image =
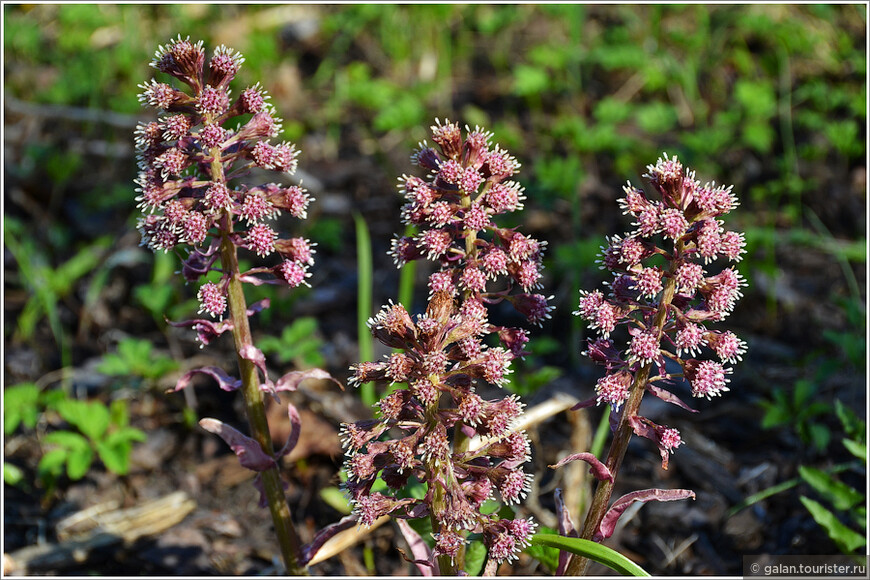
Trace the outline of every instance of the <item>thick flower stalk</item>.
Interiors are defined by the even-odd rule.
[[[614,236],[603,250],[601,266],[613,274],[608,291],[581,291],[578,314],[599,334],[584,353],[607,370],[595,387],[596,397],[580,406],[605,403],[611,406],[614,437],[608,456],[603,464],[586,452],[565,459],[589,460],[599,481],[580,536],[597,542],[611,534],[620,514],[634,501],[667,501],[695,496],[689,490],[644,490],[624,496],[607,509],[614,483],[632,433],[651,440],[659,449],[663,468],[667,470],[669,455],[683,443],[677,429],[655,423],[637,413],[645,392],[695,413],[669,389],[687,381],[693,397],[711,399],[728,391],[729,375],[746,350],[746,343],[730,331],[711,328],[730,314],[746,283],[734,266],[716,267],[721,262],[738,262],[744,252],[744,234],[726,229],[720,218],[739,205],[730,187],[702,184],[674,158],[665,155],[643,175],[656,193],[654,197],[629,184],[624,187],[625,197],[618,200],[625,213],[634,217],[634,229],[623,236]],[[567,569],[568,574],[582,574],[587,563],[583,558],[573,558]],[[623,327],[629,340],[622,344],[612,337]]]
[[[203,346],[227,330],[233,334],[241,379],[236,379],[215,367],[200,368],[183,375],[175,390],[187,387],[193,374],[204,373],[216,379],[224,390],[242,389],[252,438],[214,419],[204,419],[200,425],[226,439],[245,467],[259,472],[255,484],[261,489],[263,506],[269,506],[287,569],[291,574],[304,572],[298,561],[299,548],[278,470],[278,459],[291,450],[300,433],[298,415],[291,404],[288,410],[293,428],[289,441],[279,453],[274,452],[265,415],[264,393],[275,395],[280,390],[292,390],[303,378],[326,375],[321,371],[289,373],[273,383],[268,377],[263,354],[253,344],[248,317],[268,306],[268,300],[247,306],[242,284],[276,284],[294,287],[305,284],[314,251],[310,242],[302,238],[281,238],[269,223],[282,212],[304,219],[310,198],[302,188],[271,183],[255,186],[230,184],[256,167],[288,175],[296,170],[299,151],[290,143],[271,144],[269,140],[279,135],[281,123],[260,84],[245,88],[233,99],[229,86],[245,60],[234,50],[220,45],[207,62],[202,42],[193,43],[180,37],[157,50],[151,66],[183,83],[184,89],[154,80],[141,85],[140,101],[159,110],[159,119],[138,125],[135,136],[140,168],[137,202],[146,215],[138,221],[144,244],[156,251],[176,251],[183,259],[182,273],[188,282],[198,284],[199,311],[212,318],[172,323],[195,328]],[[238,250],[249,253],[262,264],[242,273],[239,268]],[[250,116],[244,124],[228,127],[231,120],[242,115]],[[220,274],[212,281],[200,281],[215,271]]]
[[[532,478],[521,469],[530,456],[527,436],[511,427],[524,408],[516,396],[486,401],[474,389],[479,380],[499,387],[507,383],[511,360],[521,355],[528,338],[526,330],[490,324],[488,306],[507,299],[531,322],[539,324],[551,311],[544,296],[530,292],[539,285],[543,244],[516,231],[497,227],[493,216],[521,208],[522,188],[510,179],[520,165],[502,149],[490,145],[491,135],[483,130],[468,131],[464,140],[459,125],[445,121],[432,127],[437,150],[423,144],[412,160],[431,172],[426,179],[403,175],[398,186],[409,202],[403,208],[404,220],[420,227],[418,236],[397,238],[392,253],[398,265],[426,256],[442,266],[429,278],[430,297],[425,314],[412,317],[401,304],[389,304],[368,322],[375,338],[395,351],[384,360],[354,365],[351,384],[379,381],[391,382],[397,389],[380,399],[378,419],[343,426],[343,443],[347,450],[348,491],[359,521],[367,526],[386,513],[398,518],[431,518],[435,546],[427,562],[417,561],[419,565],[433,565],[436,558],[441,574],[454,574],[464,569],[464,550],[469,532],[479,533],[488,549],[490,569],[514,558],[527,544],[536,526],[530,519],[505,519],[480,512],[483,503],[497,494],[507,504],[516,503],[526,496]],[[400,493],[412,478],[427,485],[423,499],[407,498]],[[387,484],[387,492],[371,491],[377,477]],[[499,340],[486,341],[490,334]]]

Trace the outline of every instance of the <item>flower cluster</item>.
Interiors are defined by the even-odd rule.
[[[151,66],[188,86],[185,91],[155,80],[142,84],[141,102],[159,109],[159,119],[138,125],[135,135],[140,172],[136,181],[139,207],[147,213],[138,223],[144,244],[154,250],[168,251],[183,245],[191,246],[183,270],[188,281],[197,281],[217,259],[221,241],[226,240],[263,258],[275,254],[280,257],[276,266],[257,268],[241,275],[245,281],[256,283],[284,283],[292,287],[305,284],[314,251],[310,242],[302,238],[281,239],[268,222],[283,212],[304,220],[311,197],[300,187],[269,183],[253,187],[232,188],[227,184],[256,167],[288,174],[295,173],[299,152],[291,143],[270,144],[269,139],[281,134],[281,122],[270,103],[268,94],[258,84],[246,88],[233,100],[229,86],[245,60],[238,52],[223,46],[217,47],[207,65],[202,42],[193,43],[180,37],[157,50]],[[213,317],[222,317],[226,308],[226,276],[220,284],[205,283],[199,290],[201,309]],[[232,129],[225,127],[235,116],[250,115],[249,121]]]
[[[500,147],[490,148],[491,134],[480,129],[469,131],[464,141],[458,125],[447,122],[431,127],[440,152],[423,145],[412,159],[432,172],[428,180],[404,176],[400,185],[408,201],[402,212],[407,221],[422,227],[420,235],[397,239],[392,252],[399,265],[424,256],[438,261],[442,267],[429,278],[430,297],[426,312],[413,319],[402,305],[390,304],[368,322],[375,338],[395,351],[381,362],[364,362],[353,367],[352,385],[385,380],[397,387],[379,402],[379,419],[343,426],[343,443],[349,456],[347,489],[360,522],[368,525],[384,514],[407,518],[429,517],[433,520],[434,556],[457,558],[469,532],[480,533],[494,563],[512,560],[527,544],[537,525],[526,519],[508,519],[480,513],[481,504],[497,495],[507,504],[516,503],[527,495],[532,478],[520,468],[531,456],[527,436],[512,427],[524,408],[515,395],[487,401],[474,390],[478,380],[501,387],[508,382],[511,360],[524,354],[527,331],[490,324],[487,306],[506,299],[533,324],[550,317],[546,297],[528,292],[539,284],[543,243],[494,224],[493,215],[521,208],[522,188],[508,179],[520,165]],[[421,500],[371,491],[379,476],[393,493],[403,488],[412,477],[427,485],[427,493]],[[497,335],[500,346],[489,346],[487,335]],[[502,287],[494,291],[486,287],[501,282]],[[476,447],[467,444],[473,438],[482,442]],[[523,291],[511,293],[517,285]]]
[[[534,325],[550,317],[549,299],[531,291],[541,287],[542,254],[546,244],[512,229],[499,227],[493,220],[495,216],[523,209],[523,187],[509,178],[518,172],[520,164],[501,147],[491,145],[492,134],[478,127],[473,131],[467,128],[464,140],[458,124],[437,120],[432,131],[437,150],[423,142],[411,161],[429,171],[427,179],[404,175],[399,180],[399,189],[408,202],[401,208],[404,221],[420,228],[416,237],[404,236],[394,240],[392,254],[398,266],[425,256],[440,263],[443,268],[430,276],[429,287],[432,292],[440,290],[452,292],[458,289],[478,301],[491,303],[506,299]],[[493,290],[488,282],[503,281],[503,288]],[[511,295],[514,286],[522,290]]]
[[[624,187],[625,197],[618,200],[625,213],[632,216],[634,229],[623,237],[615,235],[603,250],[601,265],[613,274],[607,295],[600,291],[582,291],[577,312],[600,336],[591,341],[585,354],[608,370],[595,387],[597,403],[608,403],[616,412],[625,403],[641,369],[656,370],[658,374],[647,378],[645,385],[637,385],[666,401],[688,408],[672,393],[656,385],[683,378],[689,382],[694,397],[710,399],[728,390],[730,366],[741,359],[747,344],[730,331],[712,330],[706,325],[725,319],[741,296],[745,281],[732,265],[714,274],[708,271],[713,260],[740,261],[746,242],[742,233],[726,230],[720,218],[739,204],[730,187],[702,184],[675,158],[665,155],[643,175],[658,195],[656,199],[629,184]],[[643,417],[631,417],[632,426],[636,434],[652,439],[659,447],[666,467],[668,453],[682,443],[677,430],[656,425]],[[623,349],[610,336],[619,325],[627,327],[630,340]],[[683,373],[668,373],[667,359],[679,365]],[[708,351],[713,357],[695,358]]]
[[[465,541],[458,533],[461,529],[482,532],[503,547],[510,545],[497,560],[509,559],[526,546],[531,532],[518,532],[521,520],[507,522],[494,515],[481,515],[480,506],[496,494],[507,504],[516,503],[527,495],[531,478],[519,468],[529,459],[529,443],[525,433],[511,429],[523,406],[515,396],[489,402],[474,392],[473,383],[480,379],[497,385],[505,380],[513,354],[501,347],[489,347],[477,342],[485,326],[484,311],[458,310],[450,293],[438,291],[430,301],[426,313],[413,319],[402,305],[390,304],[369,322],[374,334],[382,343],[400,350],[381,362],[361,363],[353,368],[352,384],[374,381],[409,384],[385,396],[378,404],[380,419],[343,426],[343,444],[349,455],[347,488],[361,523],[369,525],[377,518],[401,508],[407,518],[432,515],[439,524],[435,555],[453,555]],[[394,497],[370,491],[378,474],[391,490],[402,490],[411,477],[428,484],[428,495],[421,500]],[[484,443],[476,449],[457,452],[450,443],[450,432],[460,427],[484,438]],[[382,441],[392,428],[400,435]]]
[[[292,451],[300,439],[301,417],[292,403],[286,405],[290,428],[284,447],[274,451],[264,403],[264,392],[277,399],[280,391],[295,391],[303,380],[336,380],[320,368],[289,372],[274,381],[270,378],[264,353],[253,345],[249,318],[270,305],[269,298],[248,305],[243,285],[277,284],[295,287],[306,283],[313,260],[313,244],[303,238],[282,238],[270,224],[282,212],[304,220],[311,198],[301,187],[267,183],[255,186],[231,185],[255,168],[292,175],[296,169],[299,152],[291,143],[272,144],[269,140],[280,135],[281,123],[260,84],[246,88],[234,99],[229,87],[244,61],[238,52],[220,45],[207,62],[203,44],[179,37],[158,49],[151,66],[187,86],[183,90],[154,79],[142,85],[141,102],[159,109],[157,120],[139,124],[135,133],[140,172],[136,181],[139,206],[145,213],[138,225],[144,244],[155,251],[176,251],[184,257],[181,272],[187,282],[196,283],[213,271],[221,275],[198,285],[199,312],[208,314],[208,318],[169,323],[174,326],[193,326],[202,346],[226,332],[232,333],[241,378],[236,378],[217,365],[191,369],[177,380],[175,392],[188,387],[196,375],[208,375],[225,391],[240,391],[244,398],[251,436],[218,420],[204,417],[198,425],[224,440],[245,468],[257,472],[253,484],[260,493],[260,507],[268,506],[287,573],[300,576],[315,550],[340,527],[328,527],[315,538],[313,545],[301,546],[285,499],[279,467],[281,459]],[[261,257],[276,256],[273,262],[240,271],[239,249]],[[227,126],[236,118],[235,128]]]

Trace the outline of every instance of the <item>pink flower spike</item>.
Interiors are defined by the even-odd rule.
[[[311,277],[311,272],[308,272],[305,265],[289,260],[284,260],[279,267],[281,276],[290,288],[295,288],[303,284],[308,287],[309,283],[304,279]]]
[[[208,209],[214,212],[218,212],[222,210],[228,210],[232,208],[233,200],[230,191],[223,183],[217,182],[213,182],[205,192],[203,200]]]
[[[611,405],[616,412],[621,406],[629,398],[629,389],[632,378],[631,374],[626,372],[621,372],[616,374],[608,375],[598,380],[595,388],[598,404],[604,402]]]
[[[446,530],[442,532],[433,534],[435,541],[434,553],[436,556],[440,555],[449,556],[452,562],[458,554],[460,549],[466,544],[467,540],[460,534],[451,530]]]
[[[729,330],[724,332],[710,332],[705,335],[709,344],[723,363],[729,363],[733,364],[742,360],[742,356],[746,351],[746,343]]]
[[[202,114],[211,117],[217,117],[226,111],[229,106],[229,97],[226,91],[207,85],[199,96],[197,104],[197,110]]]
[[[242,106],[242,111],[245,113],[258,113],[263,109],[269,97],[264,90],[260,87],[259,82],[253,86],[249,87],[242,91],[240,98]]]
[[[683,364],[685,378],[691,383],[693,397],[706,397],[709,401],[712,397],[721,395],[722,392],[730,390],[726,384],[731,381],[726,376],[732,372],[732,369],[723,367],[720,363],[713,361],[699,361],[694,359],[690,359]]]
[[[665,237],[675,240],[680,239],[689,227],[688,221],[685,218],[683,212],[675,208],[669,208],[662,211],[660,216],[663,233]]]
[[[200,289],[197,296],[200,303],[199,313],[205,311],[213,317],[219,317],[225,312],[227,305],[226,296],[222,288],[216,284],[207,281]]]
[[[654,332],[647,330],[635,333],[629,348],[630,358],[637,361],[641,364],[646,364],[658,359],[660,356],[660,347],[658,338]]]
[[[249,229],[245,238],[246,246],[253,251],[260,257],[266,257],[275,251],[275,241],[278,234],[270,227],[262,223],[256,223]]]
[[[548,301],[553,299],[553,296],[546,297],[539,294],[519,294],[508,298],[520,314],[524,315],[530,323],[541,326],[543,321],[551,318],[551,313],[555,307],[548,305]]]
[[[676,279],[679,291],[685,293],[691,294],[699,287],[704,280],[704,271],[701,265],[690,262],[682,263],[677,269],[676,274]]]
[[[581,289],[580,294],[579,309],[572,314],[578,315],[589,321],[594,320],[598,309],[604,301],[603,293],[597,290],[590,292]]]
[[[696,242],[699,254],[708,263],[716,258],[721,249],[721,225],[714,219],[709,219],[702,222],[697,234]]]
[[[742,259],[743,255],[746,251],[745,249],[746,243],[744,234],[731,231],[725,231],[720,238],[720,248],[722,253],[731,261],[738,262]]]
[[[667,451],[671,452],[683,443],[682,442],[679,431],[674,428],[664,428],[660,436],[662,445]]]
[[[700,348],[706,343],[704,336],[704,330],[702,326],[692,323],[687,323],[681,329],[677,331],[675,338],[675,344],[677,348],[677,353],[680,357],[684,351],[694,355],[700,352]]]
[[[661,271],[656,267],[642,268],[636,275],[636,287],[639,292],[643,296],[653,299],[663,288],[661,280]]]

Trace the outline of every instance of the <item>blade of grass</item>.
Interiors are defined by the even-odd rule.
[[[760,491],[747,497],[741,502],[731,508],[726,514],[726,518],[730,517],[738,513],[744,509],[772,496],[797,486],[804,480],[798,477],[783,482]],[[829,469],[829,473],[833,474],[848,470],[856,465],[851,463],[838,464]]]
[[[610,407],[608,404],[605,408],[599,423],[596,429],[590,449],[590,452],[597,457],[601,457],[606,439],[609,432],[610,422]]]
[[[358,285],[358,300],[357,317],[359,356],[360,361],[373,361],[374,353],[373,338],[367,324],[372,312],[372,289],[373,269],[370,237],[367,225],[363,217],[359,213],[354,213],[357,249]],[[373,382],[360,385],[360,396],[363,403],[370,406],[375,404],[377,400]]]
[[[834,238],[830,231],[822,222],[815,212],[809,208],[805,208],[805,214],[812,225],[829,244],[831,249],[831,253],[837,261],[841,268],[853,297],[857,302],[862,303],[860,287],[853,271],[847,259],[842,252],[836,251],[836,243]]]
[[[624,575],[639,577],[650,577],[648,573],[632,561],[618,552],[608,547],[598,543],[580,538],[566,537],[553,534],[536,534],[531,539],[531,545],[543,545],[559,549],[600,563]]]
[[[400,271],[400,275],[398,293],[398,299],[400,304],[404,305],[407,311],[412,312],[415,275],[416,271],[416,262],[413,261],[403,265]],[[414,225],[408,224],[403,235],[410,237],[414,236],[415,230]]]

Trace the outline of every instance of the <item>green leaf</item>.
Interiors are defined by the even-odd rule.
[[[830,441],[831,435],[829,428],[827,426],[820,423],[810,423],[808,428],[811,441],[818,450],[823,451],[826,449]]]
[[[373,126],[376,130],[384,132],[400,129],[408,129],[421,123],[426,114],[425,106],[419,97],[403,91],[387,106],[383,107],[373,120]]]
[[[90,403],[76,400],[65,400],[58,405],[58,411],[65,420],[76,427],[93,441],[99,441],[105,433],[108,427],[110,419],[110,413],[106,406],[96,401]]]
[[[846,511],[864,500],[863,494],[839,480],[835,479],[829,474],[816,468],[804,466],[799,466],[798,469],[801,476],[804,480],[820,494],[831,503],[836,510]]]
[[[548,546],[596,561],[624,575],[647,577],[651,575],[632,561],[609,547],[585,539],[565,537],[553,534],[544,534],[538,533],[531,538],[531,544]]]
[[[426,496],[428,487],[415,478],[411,478],[406,484],[401,494],[406,497],[410,497],[421,500]],[[384,480],[379,479],[378,482],[382,482]]]
[[[543,545],[530,545],[523,551],[539,561],[553,574],[558,568],[558,561],[560,550],[554,547]],[[538,533],[557,535],[557,532],[553,529],[541,526]]]
[[[117,354],[113,353],[104,356],[96,368],[97,371],[103,374],[111,376],[123,376],[131,374],[131,369],[127,361]]]
[[[769,153],[772,147],[775,136],[775,132],[768,122],[752,122],[748,121],[742,128],[742,137],[745,144],[750,147],[761,153]]]
[[[520,374],[503,387],[511,392],[524,396],[528,396],[534,393],[540,388],[552,382],[562,376],[563,372],[561,368],[547,365],[530,372]]]
[[[68,293],[78,279],[91,272],[101,260],[105,249],[112,245],[112,236],[104,236],[83,248],[75,255],[55,270],[52,277],[53,281],[60,282],[57,288],[58,293],[62,296]]]
[[[374,356],[374,348],[373,337],[366,321],[372,316],[373,268],[371,243],[368,226],[361,214],[354,213],[357,253],[358,277],[357,300],[357,326],[359,350],[359,361],[372,361]],[[360,384],[359,391],[361,400],[368,406],[374,405],[377,398],[373,383]]]
[[[14,432],[20,423],[31,429],[35,427],[39,414],[37,406],[40,390],[38,386],[32,383],[25,383],[4,389],[3,396],[4,434],[10,435]]]
[[[863,142],[859,136],[859,126],[857,121],[853,119],[846,120],[831,120],[825,127],[825,133],[832,145],[841,153],[846,156],[857,156],[862,154],[863,150],[862,146]]]
[[[630,105],[624,101],[608,96],[601,99],[594,105],[592,115],[598,122],[611,124],[623,122],[631,115],[632,109]]]
[[[801,495],[800,500],[815,520],[827,533],[830,537],[844,553],[852,553],[866,545],[866,538],[862,535],[852,530],[840,522],[833,513],[826,509],[820,503]]]
[[[535,161],[534,172],[541,189],[535,196],[551,207],[555,198],[569,199],[576,194],[578,184],[583,180],[583,173],[582,162],[575,157],[563,158],[556,157],[552,158],[543,157]]]
[[[774,391],[774,401],[767,401],[763,400],[759,402],[760,406],[764,409],[765,413],[762,419],[761,425],[763,429],[769,429],[783,425],[788,423],[791,417],[788,407],[783,405],[781,401],[777,400],[781,391]]]
[[[57,477],[61,473],[63,464],[65,463],[69,452],[67,448],[58,448],[49,451],[43,455],[38,464],[37,471],[39,478],[44,481],[50,477]]]
[[[159,318],[162,314],[166,312],[170,304],[174,290],[173,285],[163,284],[159,285],[153,284],[145,286],[137,286],[134,290],[134,298],[144,307],[145,307],[154,318]]]
[[[11,486],[19,486],[24,480],[24,472],[18,467],[13,464],[4,461],[3,466],[3,475],[4,483]]]
[[[281,363],[285,363],[299,359],[303,364],[315,367],[322,366],[324,360],[319,350],[323,347],[323,341],[317,336],[318,326],[316,318],[312,317],[300,317],[284,328],[280,337],[271,336],[262,338],[258,345],[264,353],[275,355]]]
[[[130,445],[128,441],[116,441],[111,443],[107,441],[101,441],[97,443],[97,452],[100,458],[108,470],[119,475],[126,475],[129,470]]]
[[[820,402],[815,402],[801,408],[800,412],[802,416],[809,418],[817,416],[821,416],[829,414],[831,411],[830,405]]]
[[[61,403],[63,401],[67,399],[66,393],[64,391],[56,389],[52,389],[41,392],[39,399],[41,404],[48,409],[56,410]]]
[[[549,74],[545,69],[538,67],[526,65],[519,65],[514,69],[513,92],[519,96],[530,96],[537,95],[545,91],[549,82]]]
[[[124,427],[108,434],[103,441],[110,445],[116,445],[121,443],[144,442],[147,438],[146,433],[139,429],[132,427]]]
[[[146,379],[155,380],[178,368],[178,364],[169,357],[152,354],[153,345],[150,341],[142,339],[124,339],[118,345],[118,352],[104,356],[97,370],[105,374],[113,376],[138,376]]]
[[[483,568],[487,554],[487,550],[484,544],[478,539],[469,542],[466,547],[465,560],[465,571],[471,576],[479,576]]]
[[[807,379],[801,379],[795,382],[793,394],[793,400],[795,409],[799,409],[804,406],[813,395],[816,389],[814,383]]]
[[[195,425],[197,425],[199,418],[195,410],[190,407],[183,407],[183,422],[185,426],[189,429],[193,429]]]
[[[835,401],[835,411],[844,428],[846,435],[850,438],[860,440],[865,437],[865,423],[857,416],[853,410],[847,407],[837,398]]]
[[[93,460],[93,450],[90,446],[86,448],[71,450],[67,458],[67,474],[71,480],[75,481],[81,479],[88,471]]]
[[[638,124],[646,133],[650,134],[665,133],[672,130],[677,124],[677,115],[673,106],[660,102],[654,102],[637,107],[636,118]]]
[[[600,63],[602,67],[608,70],[620,68],[624,68],[632,70],[644,70],[645,66],[649,61],[648,55],[644,49],[638,44],[634,44],[629,42],[614,42],[600,45],[590,51],[590,58]]]
[[[856,441],[849,439],[844,439],[842,442],[845,448],[851,453],[866,463],[867,457],[867,447],[865,443],[860,443]]]
[[[321,489],[319,493],[322,500],[328,505],[337,511],[345,515],[349,515],[352,511],[351,507],[344,493],[338,487],[327,487]]]
[[[129,423],[129,414],[127,402],[122,399],[117,399],[111,402],[109,409],[110,415],[110,423],[117,427],[126,427]]]
[[[734,98],[742,105],[747,117],[754,119],[766,120],[771,118],[775,114],[777,104],[775,91],[772,83],[768,81],[758,82],[745,79],[739,79],[735,82],[734,91]]]
[[[727,517],[731,517],[742,510],[763,500],[776,494],[780,493],[796,486],[800,483],[800,479],[794,478],[765,489],[746,497],[743,501],[732,507],[727,513]]]
[[[44,438],[45,443],[50,444],[57,445],[72,451],[89,448],[90,444],[87,439],[78,433],[70,431],[61,430],[49,433]]]
[[[124,339],[118,345],[118,351],[120,355],[124,360],[134,364],[138,362],[143,362],[149,360],[153,346],[150,341],[143,339]]]
[[[24,340],[28,340],[32,337],[36,325],[41,318],[45,309],[43,305],[43,296],[38,294],[31,297],[26,303],[21,313],[18,318],[18,331]]]

